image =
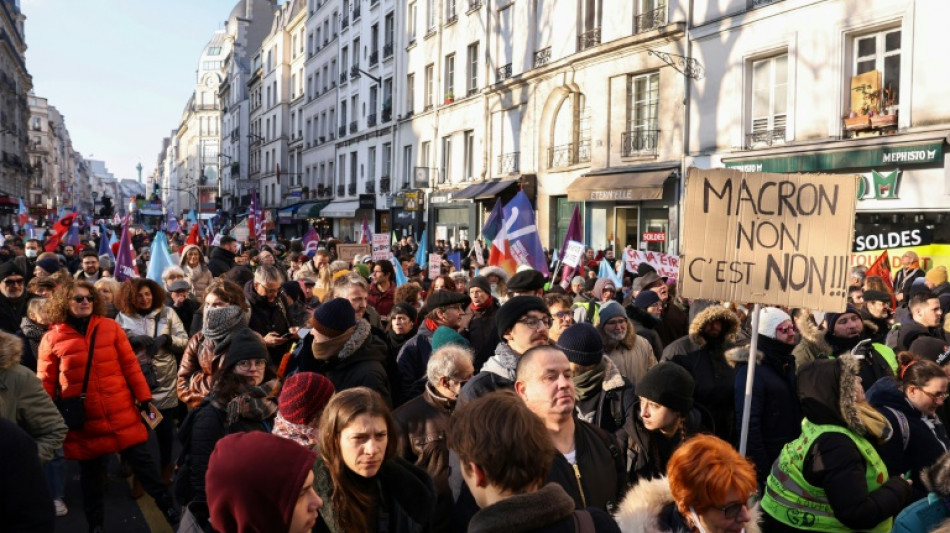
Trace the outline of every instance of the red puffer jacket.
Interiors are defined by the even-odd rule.
[[[85,337],[66,323],[54,324],[42,339],[38,352],[38,375],[51,398],[80,396],[92,332],[96,330],[96,340],[85,404],[86,422],[80,430],[69,430],[64,445],[65,458],[72,460],[85,460],[120,451],[147,440],[148,433],[134,402],[150,400],[151,393],[126,335],[114,320],[102,316],[92,315]]]

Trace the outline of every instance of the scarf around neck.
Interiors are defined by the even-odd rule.
[[[226,339],[236,330],[248,326],[248,317],[240,307],[236,305],[229,305],[221,308],[206,308],[204,311],[204,317],[202,331],[203,335],[214,343],[216,351],[220,351],[226,343],[222,342]]]
[[[248,387],[246,391],[238,395],[227,404],[227,424],[232,425],[242,418],[253,421],[265,422],[276,414],[278,409],[277,400],[270,394],[280,385],[276,379],[257,386]]]
[[[296,442],[301,445],[309,448],[313,448],[317,445],[319,436],[319,429],[308,426],[294,423],[287,420],[278,412],[274,421],[273,434]]]
[[[577,400],[586,400],[598,394],[603,388],[603,380],[607,369],[606,356],[593,368],[585,372],[577,374],[573,377],[575,388],[575,396]]]

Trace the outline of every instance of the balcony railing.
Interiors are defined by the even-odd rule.
[[[591,47],[599,45],[601,41],[601,30],[599,26],[583,33],[578,38],[578,50],[584,50]]]
[[[655,155],[657,152],[657,147],[659,130],[650,130],[641,129],[637,130],[627,131],[622,133],[622,138],[621,155],[625,157],[641,155]]]
[[[506,174],[519,172],[520,166],[520,152],[510,152],[498,156],[497,161],[497,172],[500,174]]]
[[[390,58],[393,54],[393,43],[385,43],[383,49],[383,58],[385,59]]]
[[[337,187],[337,197],[341,197],[345,195],[345,185],[340,183]]]
[[[346,127],[345,125],[341,125],[338,129],[338,136],[340,137],[344,137],[346,134]]]
[[[511,77],[512,75],[512,65],[513,64],[509,63],[505,65],[496,69],[496,74],[497,82],[501,82]]]
[[[468,10],[466,11],[471,12],[477,10],[481,8],[483,4],[482,0],[468,0]]]
[[[375,180],[371,179],[366,181],[365,187],[365,191],[367,194],[371,194],[375,193]]]
[[[347,82],[348,78],[347,73],[345,72],[341,72],[340,75],[340,82],[339,82],[341,85]]]
[[[535,52],[534,61],[534,67],[537,68],[546,65],[550,62],[551,56],[551,47],[549,46],[541,50]]]
[[[377,64],[379,60],[379,55],[378,51],[373,51],[369,56],[369,66],[373,66]]]
[[[348,193],[351,197],[352,196],[356,195],[357,184],[354,182],[350,182],[348,185]]]
[[[577,143],[570,143],[549,148],[549,168],[558,168],[565,167],[580,163],[586,163],[590,161],[590,140],[583,140]]]
[[[349,132],[352,134],[356,133],[358,129],[358,122],[354,120],[354,121],[350,122],[349,128]]]
[[[666,6],[662,4],[662,6],[654,10],[646,12],[637,16],[636,19],[636,33],[641,33],[655,29],[666,24]]]
[[[367,127],[372,127],[376,125],[377,123],[377,114],[373,113],[367,115]]]
[[[392,113],[391,109],[386,109],[385,107],[382,111],[381,118],[381,123],[385,123],[390,121],[392,118]]]
[[[755,8],[778,2],[780,0],[752,0],[752,7]]]
[[[360,75],[359,68],[359,64],[355,64],[351,67],[350,72],[350,77],[351,79],[355,79],[359,77]]]
[[[771,130],[765,130],[753,132],[746,135],[746,147],[751,148],[764,145],[767,146],[771,146],[777,142],[784,142],[786,137],[786,128],[776,128]]]
[[[382,176],[380,179],[380,193],[389,193],[391,185],[391,180],[389,176]]]
[[[345,17],[341,19],[341,29],[344,29],[348,27],[349,25],[349,18],[347,17]]]

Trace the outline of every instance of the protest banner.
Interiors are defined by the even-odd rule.
[[[950,244],[931,244],[923,246],[895,247],[887,248],[890,263],[891,271],[896,273],[901,267],[901,256],[910,250],[918,255],[921,270],[929,270],[937,265],[950,265]],[[849,266],[871,266],[880,255],[881,251],[864,251],[852,253]]]
[[[337,259],[347,262],[348,264],[352,264],[353,258],[358,255],[367,255],[371,253],[371,245],[367,244],[336,244],[337,255]]]
[[[582,256],[583,256],[585,247],[583,243],[573,240],[568,241],[563,260],[563,264],[576,268],[579,266]]]
[[[428,257],[428,279],[433,280],[439,276],[441,272],[441,255],[436,253],[430,253]]]
[[[678,279],[679,275],[679,257],[658,252],[639,250],[628,247],[623,252],[622,258],[624,262],[627,272],[638,273],[638,266],[642,263],[646,263],[654,268],[659,276],[674,279]]]
[[[387,233],[374,233],[372,240],[372,256],[374,261],[385,259],[385,260],[389,260],[391,255],[390,248],[390,235]]]
[[[846,308],[848,274],[854,228],[858,175],[781,174],[745,173],[729,169],[694,169],[687,176],[685,195],[683,252],[680,262],[684,273],[679,277],[680,292],[684,297],[798,307],[833,312],[841,312]]]

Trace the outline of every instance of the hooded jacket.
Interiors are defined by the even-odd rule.
[[[235,266],[235,254],[228,250],[221,247],[214,247],[209,254],[209,260],[207,265],[213,277],[218,277],[228,271]]]
[[[127,315],[123,313],[118,314],[116,321],[129,338],[137,336],[146,336],[154,339],[158,336],[167,335],[171,338],[170,344],[158,347],[151,359],[158,375],[158,384],[152,391],[152,399],[157,409],[171,409],[178,405],[176,386],[178,367],[178,360],[188,342],[188,334],[175,312],[165,307],[162,301],[153,302],[153,310],[141,315]]]
[[[626,334],[624,338],[618,341],[611,338],[605,331],[603,321],[595,327],[603,340],[605,353],[616,366],[622,376],[635,386],[649,370],[657,364],[657,360],[648,341],[638,335],[633,323],[626,318]]]
[[[674,356],[687,354],[700,349],[707,343],[701,334],[702,329],[709,323],[715,320],[720,320],[722,324],[722,333],[725,339],[723,350],[735,347],[735,340],[740,328],[739,320],[731,310],[718,305],[711,305],[706,307],[701,311],[695,314],[691,322],[688,334],[665,346],[661,360],[672,360]]]
[[[575,509],[574,502],[562,487],[554,483],[548,483],[537,491],[508,497],[478,511],[472,518],[468,528],[468,533],[573,533],[577,531],[574,517]],[[598,509],[589,508],[595,531],[599,533],[611,533],[620,531],[610,516]]]
[[[14,422],[30,435],[36,443],[41,461],[46,462],[53,458],[54,453],[62,444],[66,436],[67,428],[62,417],[35,372],[20,364],[22,340],[8,333],[0,332],[0,417]]]
[[[308,334],[303,340],[299,351],[295,356],[298,365],[297,370],[301,372],[311,371],[323,374],[332,382],[337,392],[354,387],[365,386],[379,392],[388,405],[392,406],[392,398],[386,368],[386,359],[388,355],[388,345],[378,336],[372,334],[370,324],[363,318],[350,331],[343,333],[346,339],[333,339],[321,344],[328,345],[342,343],[338,350],[333,350],[323,355],[315,354],[314,349],[315,342],[312,334]]]
[[[64,445],[65,458],[72,460],[90,459],[121,451],[147,440],[148,432],[134,403],[150,400],[152,396],[136,357],[125,334],[115,321],[92,314],[84,335],[66,323],[54,324],[40,342],[37,373],[48,395],[53,398],[79,397],[81,391],[92,333],[96,330],[96,340],[86,400],[85,423],[81,429],[69,430]]]
[[[843,355],[847,350],[837,352],[828,340],[829,334],[827,328],[817,326],[810,318],[810,313],[803,313],[796,319],[796,324],[801,335],[801,340],[792,352],[796,361],[796,367],[800,370],[805,363],[819,359],[825,359]],[[869,346],[863,352],[865,356],[859,363],[859,374],[865,389],[869,389],[875,382],[884,377],[893,376],[889,364],[876,348]],[[877,333],[877,327],[869,321],[864,321],[864,330],[858,340],[871,339]]]
[[[577,398],[575,405],[575,412],[578,418],[596,426],[613,435],[624,450],[628,448],[636,415],[637,399],[633,385],[620,373],[616,366],[609,358],[605,358],[606,368],[598,392],[589,398]]]
[[[614,517],[621,531],[625,533],[688,533],[692,531],[685,519],[678,511],[671,492],[668,479],[664,478],[642,481],[629,490]],[[757,504],[749,509],[752,519],[744,525],[746,533],[761,533],[760,523],[763,514]]]
[[[209,286],[214,277],[206,262],[205,258],[200,249],[197,245],[187,245],[181,250],[180,255],[179,265],[185,273],[185,277],[190,283],[192,287],[192,292],[199,301],[203,301],[207,287]],[[188,265],[186,257],[188,252],[192,249],[199,251],[199,263],[197,267],[193,268]],[[233,254],[232,256],[232,267],[233,265]]]
[[[846,435],[836,432],[824,432],[813,441],[805,457],[802,468],[802,475],[807,482],[824,490],[836,518],[844,525],[858,531],[872,528],[896,514],[903,508],[911,493],[911,487],[900,476],[901,472],[889,472],[889,478],[875,491],[869,492],[866,479],[866,462],[852,439]],[[865,438],[875,439],[864,420],[863,408],[855,402],[855,388],[861,386],[856,378],[859,368],[857,360],[847,355],[833,361],[817,361],[809,364],[821,366],[809,369],[808,378],[798,380],[798,395],[804,416],[813,424],[841,426]],[[766,521],[766,529],[771,532],[797,531],[769,517]],[[889,435],[890,426],[883,430]]]
[[[482,368],[461,390],[459,396],[459,402],[463,403],[477,398],[494,391],[504,389],[513,389],[516,376],[517,363],[520,356],[513,351],[505,340],[496,346],[494,355],[485,363]]]
[[[794,356],[790,355],[793,347],[767,336],[760,335],[755,369],[747,446],[747,456],[755,463],[759,487],[763,487],[773,464],[780,454],[784,445],[798,437],[801,431],[802,414],[798,399]],[[750,351],[749,347],[738,347],[727,352],[726,357],[736,368],[735,383],[735,400],[736,420],[741,422],[744,411],[745,389]]]
[[[475,372],[479,371],[484,364],[492,355],[496,347],[501,340],[495,324],[495,317],[500,305],[496,298],[492,297],[492,302],[487,308],[481,311],[476,311],[470,304],[466,309],[462,317],[460,330],[469,340],[475,355],[473,362]]]

